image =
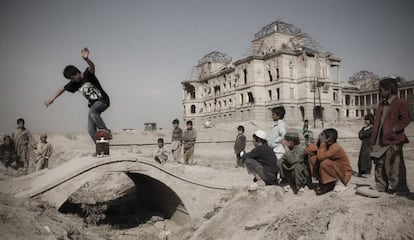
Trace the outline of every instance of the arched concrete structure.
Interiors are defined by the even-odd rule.
[[[148,198],[143,201],[151,201],[165,213],[172,218],[178,214],[180,219],[185,219],[182,215],[186,215],[192,218],[198,218],[213,210],[215,204],[219,202],[224,193],[232,188],[211,185],[184,178],[174,173],[174,168],[166,165],[160,165],[154,162],[143,159],[142,160],[131,154],[132,155],[113,155],[103,158],[97,158],[89,156],[76,159],[69,161],[54,169],[48,169],[18,178],[2,186],[0,191],[11,193],[20,198],[28,198],[38,196],[43,200],[49,203],[56,208],[60,208],[70,196],[86,183],[102,177],[105,173],[117,171],[118,172],[125,172],[135,184],[138,190],[145,192]]]

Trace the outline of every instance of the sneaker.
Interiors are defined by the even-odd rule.
[[[305,192],[304,188],[300,188],[297,193],[297,195],[301,196],[305,194]]]
[[[291,188],[290,187],[289,185],[285,185],[287,186],[282,187],[285,193],[289,192]]]
[[[361,174],[361,176],[359,177],[365,178],[369,178],[370,176],[370,174]]]

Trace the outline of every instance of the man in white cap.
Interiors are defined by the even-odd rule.
[[[253,191],[256,190],[258,186],[256,182],[260,179],[264,181],[266,185],[271,185],[275,184],[276,180],[277,167],[276,164],[276,157],[272,148],[268,144],[266,140],[266,133],[262,130],[257,130],[253,135],[253,143],[255,147],[249,152],[243,155],[242,158],[244,160],[248,173],[255,176],[253,180],[254,183],[250,186],[249,190]]]

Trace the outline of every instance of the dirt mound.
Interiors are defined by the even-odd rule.
[[[244,168],[235,168],[235,158],[232,147],[238,123],[219,124],[211,128],[197,128],[200,143],[195,145],[195,156],[196,166],[177,165],[178,172],[184,176],[213,184],[237,186],[231,191],[223,193],[222,198],[199,219],[193,219],[186,227],[178,226],[161,216],[155,211],[145,211],[138,206],[134,206],[134,197],[137,193],[131,180],[117,173],[109,173],[103,178],[84,184],[69,200],[79,208],[65,214],[36,199],[20,200],[0,192],[0,239],[88,239],[92,240],[103,239],[167,239],[172,240],[195,239],[199,240],[222,239],[393,239],[414,239],[414,196],[401,197],[382,193],[379,198],[369,198],[356,195],[356,187],[369,185],[375,181],[373,176],[367,179],[353,177],[346,191],[338,195],[332,194],[316,196],[314,191],[307,189],[302,197],[289,192],[285,192],[278,186],[260,187],[256,192],[247,192],[247,186],[253,181]],[[50,161],[50,168],[54,168],[71,159],[92,155],[95,148],[86,134],[50,134],[49,139],[54,146],[55,153]],[[139,157],[151,157],[155,147],[157,138],[161,136],[168,139],[171,133],[166,130],[158,132],[124,132],[114,133],[113,144],[133,143],[137,145],[111,147],[111,151],[122,153],[135,153]],[[360,141],[356,137],[361,126],[355,125],[339,128],[340,143],[346,149],[353,168],[357,170],[357,163]],[[405,156],[407,168],[407,179],[410,187],[414,188],[414,128],[410,127],[407,132],[411,142],[405,146]],[[0,184],[8,184],[25,173],[0,167]],[[247,137],[259,128],[270,132],[270,125],[258,122],[244,122]],[[253,146],[249,142],[246,149],[250,150]],[[322,129],[313,129],[316,133]],[[301,126],[290,126],[295,129]]]

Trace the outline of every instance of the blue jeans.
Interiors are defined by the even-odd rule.
[[[105,129],[109,131],[110,131],[106,126],[102,118],[101,117],[101,113],[105,111],[109,106],[103,102],[99,101],[96,101],[91,105],[89,109],[88,120],[88,132],[94,143],[96,143],[96,133],[97,129]]]

